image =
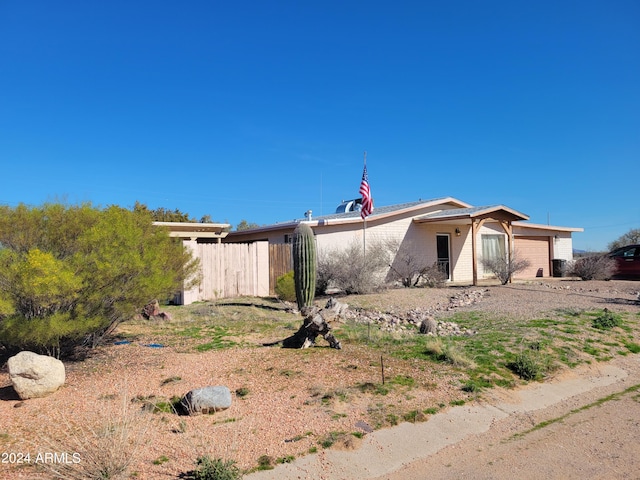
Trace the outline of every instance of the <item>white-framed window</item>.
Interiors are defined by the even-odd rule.
[[[491,260],[500,258],[505,259],[506,258],[505,237],[504,235],[494,234],[481,234],[482,254],[482,258],[486,260]]]

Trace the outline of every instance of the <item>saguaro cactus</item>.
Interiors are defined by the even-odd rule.
[[[301,310],[305,307],[312,306],[315,294],[317,262],[316,247],[313,231],[309,225],[305,223],[299,223],[294,232],[293,237],[293,256],[294,278],[295,288],[298,308]]]

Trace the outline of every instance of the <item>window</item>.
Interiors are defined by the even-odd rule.
[[[506,259],[505,239],[504,235],[481,235],[482,251],[482,257],[486,260],[490,260],[499,258]]]
[[[635,256],[638,256],[638,253],[640,253],[640,249],[639,249],[635,247],[623,247],[613,252],[610,256],[614,257],[633,258],[635,253]]]

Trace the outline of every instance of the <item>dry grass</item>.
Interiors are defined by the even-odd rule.
[[[152,425],[151,418],[133,404],[125,391],[116,402],[108,398],[96,402],[93,406],[98,418],[90,419],[85,416],[76,416],[71,412],[62,414],[62,419],[54,436],[45,436],[39,438],[32,443],[34,451],[64,454],[64,459],[54,459],[37,464],[39,468],[52,478],[74,480],[124,479],[129,478],[131,466],[137,461],[140,449],[144,447],[144,438]]]

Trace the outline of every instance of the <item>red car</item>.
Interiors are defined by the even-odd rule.
[[[627,246],[621,247],[610,252],[608,256],[616,261],[616,267],[615,276],[623,277],[638,276],[640,277],[640,245],[629,245]]]

